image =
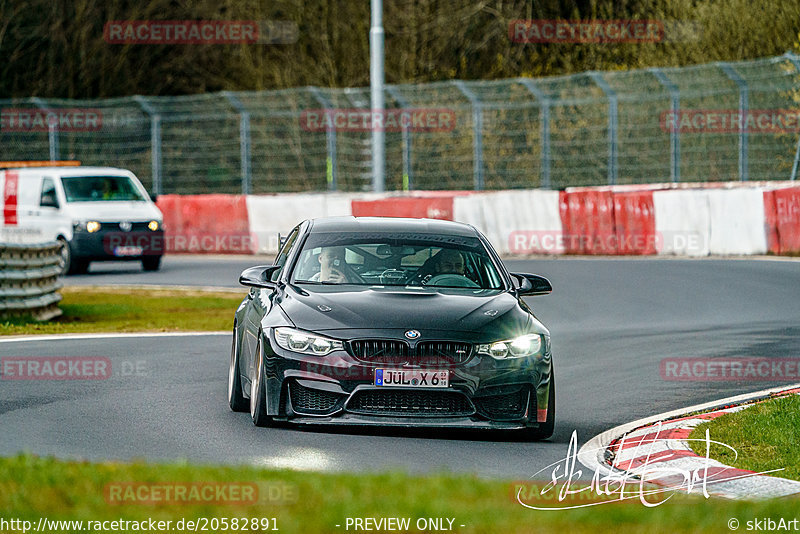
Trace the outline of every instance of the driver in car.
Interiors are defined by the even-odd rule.
[[[452,249],[443,249],[436,256],[437,261],[434,265],[435,274],[454,274],[464,276],[465,274],[465,262],[461,253]]]
[[[316,281],[336,283],[348,283],[355,282],[354,277],[350,275],[350,270],[344,260],[344,251],[343,247],[327,247],[322,250],[318,257],[320,265],[320,272],[313,276],[311,280]]]

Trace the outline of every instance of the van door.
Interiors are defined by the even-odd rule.
[[[40,230],[41,235],[47,240],[55,240],[60,233],[64,233],[62,229],[64,216],[61,209],[61,203],[54,178],[45,176],[41,181],[41,187],[39,192],[37,205],[32,207],[32,212],[31,223]]]

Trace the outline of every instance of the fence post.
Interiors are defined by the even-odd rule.
[[[587,74],[603,92],[607,96],[609,104],[608,133],[608,185],[614,185],[617,183],[618,175],[618,98],[616,93],[608,84],[599,72],[592,71]]]
[[[550,111],[551,101],[538,86],[536,86],[533,80],[528,78],[521,78],[517,80],[530,91],[539,102],[540,126],[541,148],[541,180],[540,184],[541,188],[547,189],[551,189],[550,167],[551,169],[550,134]]]
[[[337,191],[337,155],[336,132],[330,120],[326,130],[327,159],[326,160],[326,178],[328,191]],[[320,104],[324,108],[323,111],[326,111],[331,108],[331,103],[321,92],[318,87],[308,87],[309,91],[312,95]]]
[[[48,121],[49,157],[50,161],[57,161],[60,157],[60,150],[58,132],[58,120],[54,121]],[[31,100],[40,109],[48,113],[49,109],[45,103],[38,97],[32,97]]]
[[[453,83],[471,103],[473,116],[473,186],[474,190],[484,190],[483,153],[483,143],[482,139],[483,117],[483,110],[481,102],[475,93],[467,87],[463,81],[456,79]]]
[[[411,132],[406,124],[401,121],[402,143],[402,174],[403,184],[402,182],[403,191],[409,191],[413,189],[413,178],[411,160]],[[401,109],[409,109],[408,101],[400,94],[396,87],[387,85],[385,89],[395,100],[400,105]]]
[[[250,194],[251,188],[251,145],[250,114],[240,100],[229,91],[224,91],[223,94],[240,116],[240,151],[241,173],[241,184],[242,194],[246,195]]]
[[[133,98],[150,118],[151,124],[151,156],[152,178],[152,190],[155,195],[161,195],[162,191],[161,174],[162,170],[161,141],[161,116],[150,103],[146,101],[144,97],[136,94]]]
[[[791,181],[795,181],[796,179],[798,167],[798,163],[800,160],[800,135],[798,135],[798,141],[796,147],[795,155],[792,168],[790,179]],[[785,57],[792,63],[799,76],[800,74],[800,58],[796,55],[790,52],[786,52]]]
[[[739,92],[739,115],[740,119],[739,138],[739,177],[740,181],[745,181],[749,180],[748,147],[747,116],[749,112],[749,90],[746,82],[729,64],[723,63],[716,63],[726,75],[730,79],[738,86]]]
[[[666,88],[670,94],[671,100],[671,113],[675,121],[679,120],[680,95],[680,91],[677,85],[673,82],[658,68],[648,68],[662,86]],[[681,158],[680,151],[680,146],[679,127],[672,127],[670,130],[670,174],[671,182],[675,183],[680,181],[680,162]]]

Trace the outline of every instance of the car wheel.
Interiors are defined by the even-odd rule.
[[[528,439],[537,441],[546,439],[551,437],[554,432],[555,422],[555,380],[553,372],[551,367],[551,374],[548,400],[548,404],[546,421],[539,424],[538,428],[531,428],[523,431]]]
[[[261,427],[269,426],[272,422],[272,418],[266,414],[266,386],[264,378],[263,357],[261,353],[261,335],[259,335],[259,341],[256,350],[256,357],[258,361],[255,377],[251,381],[250,410],[251,415],[254,425]]]
[[[154,256],[152,257],[148,257],[141,259],[144,272],[145,271],[155,271],[159,270],[162,256]]]
[[[228,399],[231,410],[238,412],[245,412],[248,408],[247,400],[243,397],[241,382],[241,377],[239,367],[239,354],[237,348],[237,328],[234,326],[229,370],[228,385]]]
[[[62,274],[66,274],[69,270],[71,266],[71,252],[69,244],[64,237],[59,237],[57,241],[60,247],[59,252],[59,259],[58,264],[61,269]]]

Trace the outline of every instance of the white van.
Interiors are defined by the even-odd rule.
[[[59,240],[62,244],[62,262],[66,273],[85,273],[91,261],[140,260],[145,271],[159,270],[163,249],[163,215],[135,175],[128,170],[108,167],[85,167],[76,162],[0,162],[0,188],[3,192],[3,218],[0,227],[0,241],[23,242]]]

